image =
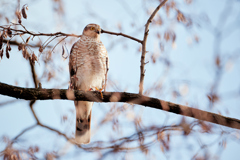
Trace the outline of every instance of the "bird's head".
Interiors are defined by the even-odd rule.
[[[84,28],[83,33],[83,35],[93,38],[99,38],[100,37],[101,29],[99,25],[95,24],[89,24]]]

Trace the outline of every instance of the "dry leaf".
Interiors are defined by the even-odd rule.
[[[42,53],[43,52],[43,48],[44,47],[40,46],[39,51],[40,52]]]
[[[31,36],[29,36],[26,41],[26,43],[27,45],[29,41]]]
[[[218,95],[217,95],[213,93],[212,93],[208,95],[207,96],[209,100],[209,101],[213,102],[213,103],[218,101],[219,99]]]
[[[9,56],[8,46],[6,46],[6,56],[9,60],[10,54]]]
[[[164,38],[167,42],[170,38],[169,32],[165,32],[164,34]]]
[[[176,40],[176,36],[175,32],[174,32],[170,30],[169,30],[165,32],[164,35],[164,39],[167,41],[171,40],[173,42]]]
[[[36,63],[34,62],[37,61],[37,57],[33,52],[31,59],[32,63]]]
[[[3,41],[3,35],[1,35],[0,38],[0,51],[2,49]]]
[[[64,57],[65,51],[64,46],[62,46],[62,57]]]
[[[22,50],[23,46],[21,42],[18,46],[18,49],[19,51]]]
[[[220,67],[220,57],[218,55],[215,60],[215,65],[216,63],[217,67]]]
[[[5,19],[8,25],[9,21],[10,22],[8,18],[6,16]]]
[[[16,11],[15,14],[16,15],[18,19],[18,23],[21,24],[21,13],[18,11]]]
[[[7,30],[7,34],[11,39],[12,35],[12,32],[10,27],[9,26]]]
[[[177,16],[177,20],[180,22],[181,22],[185,23],[186,21],[186,19],[182,12],[178,11],[177,14],[178,12]]]
[[[22,10],[21,10],[23,18],[27,19],[27,15],[25,9],[25,4],[22,8]]]
[[[11,51],[11,47],[12,46],[8,45],[8,51]]]
[[[185,3],[190,4],[192,3],[192,0],[185,0]]]
[[[28,54],[26,47],[25,49],[25,45],[22,49],[22,54],[25,59],[28,60],[30,56],[29,53]]]
[[[3,49],[0,50],[0,56],[2,60],[3,54]]]
[[[199,38],[196,34],[194,37],[194,40],[198,43],[199,42]]]

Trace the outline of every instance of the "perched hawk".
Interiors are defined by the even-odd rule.
[[[109,65],[108,56],[106,49],[103,44],[100,40],[100,36],[101,30],[100,26],[96,24],[88,24],[84,29],[82,34],[79,40],[73,45],[71,49],[69,61],[70,81],[70,87],[71,89],[87,91],[92,90],[102,90],[106,84],[107,73]],[[85,144],[90,142],[90,137],[91,115],[93,102],[83,101],[74,101],[75,106],[76,110],[76,127],[75,138],[76,142],[81,144]]]

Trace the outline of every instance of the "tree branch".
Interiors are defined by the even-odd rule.
[[[20,99],[31,100],[50,100],[54,99],[71,100],[94,101],[92,102],[123,102],[131,104],[136,104],[166,111],[202,120],[233,128],[240,129],[240,120],[236,119],[205,111],[183,105],[176,104],[158,99],[144,96],[139,94],[130,93],[122,92],[102,92],[103,98],[102,100],[100,92],[96,91],[86,91],[88,92],[74,90],[58,89],[44,89],[36,88],[38,89],[30,88],[26,88],[18,87],[1,83],[0,84],[0,94]]]
[[[144,75],[145,77],[145,62],[146,48],[146,44],[149,30],[149,26],[153,19],[156,14],[160,9],[167,1],[168,0],[164,0],[163,2],[159,4],[159,5],[153,12],[149,18],[145,26],[144,37],[142,43],[142,52],[141,61],[140,72],[141,70],[140,76],[139,93],[140,94],[142,95],[143,93]]]
[[[29,35],[36,36],[68,36],[75,37],[79,37],[82,35],[69,34],[61,32],[49,33],[44,33],[38,32],[40,33],[35,33],[31,31],[28,31],[22,24],[21,26],[26,30],[22,30],[11,28],[10,29],[10,30],[15,32],[17,32],[12,34],[14,35],[29,34]],[[4,29],[2,30],[6,30],[9,28],[7,27],[0,26],[0,28]]]
[[[33,124],[35,125],[32,125],[26,128],[14,138],[13,139],[11,142],[11,146],[14,142],[16,142],[18,138],[24,134],[26,132],[32,129],[37,126],[37,124]]]
[[[3,39],[3,43],[7,43],[7,42],[11,45],[17,45],[17,46],[21,44],[20,42],[12,40],[9,40]],[[38,45],[36,45],[28,44],[26,45],[34,48],[38,48],[42,46],[37,44]],[[48,48],[52,48],[52,46],[45,46]]]
[[[143,41],[138,39],[125,34],[121,33],[112,32],[103,30],[101,28],[101,33],[105,33],[119,36],[119,35],[133,40],[139,42],[137,43],[141,43],[141,45]]]

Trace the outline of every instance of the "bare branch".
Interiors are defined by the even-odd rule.
[[[26,128],[12,140],[11,145],[22,135],[26,132],[32,129],[38,125],[36,124],[35,124],[31,126]]]
[[[43,123],[39,122],[38,125],[44,128],[48,129],[57,133],[60,135],[64,136],[66,139],[67,140],[69,140],[70,142],[71,139],[67,137],[68,136],[64,134],[57,130],[42,124]]]
[[[101,33],[105,33],[119,36],[119,35],[133,40],[139,42],[137,43],[141,43],[142,45],[142,40],[140,40],[136,38],[130,36],[122,33],[119,33],[107,31],[101,29]]]
[[[49,33],[44,33],[38,32],[40,33],[35,33],[31,31],[26,30],[26,27],[25,30],[21,30],[12,28],[9,29],[12,31],[13,31],[17,32],[12,34],[14,35],[27,34],[35,36],[68,36],[75,37],[79,37],[82,35],[69,34],[61,32]],[[8,29],[8,27],[6,27],[0,26],[0,28],[4,29]]]
[[[52,52],[53,52],[57,45],[61,43],[61,42],[67,38],[67,36],[63,38],[53,47]]]
[[[11,104],[17,102],[19,100],[10,100],[8,101],[2,102],[0,103],[0,107],[4,106],[5,105]]]
[[[3,39],[3,43],[7,43],[7,42],[11,45],[17,45],[17,46],[21,44],[20,42],[12,40],[9,40]],[[26,45],[34,48],[38,48],[42,46],[40,45],[38,45],[28,44]],[[45,47],[52,48],[52,46],[51,46],[47,46]]]
[[[0,82],[0,94],[20,99],[31,100],[50,100],[54,99],[71,100],[77,100],[97,102],[123,102],[131,104],[136,104],[145,106],[170,112],[190,117],[197,119],[206,121],[229,127],[234,128],[240,129],[240,120],[236,119],[205,111],[183,105],[176,104],[158,99],[145,96],[138,94],[129,93],[123,92],[102,92],[103,98],[101,98],[101,94],[97,91],[86,91],[88,92],[74,90],[76,91],[61,89],[44,89],[24,88],[8,85]]]
[[[40,122],[33,108],[33,106],[36,101],[37,100],[32,100],[29,105],[32,113],[34,117],[37,122],[37,124],[40,124]]]
[[[35,88],[39,87],[38,86],[38,82],[37,75],[35,69],[34,64],[31,60],[31,58],[29,58],[29,62],[31,69],[32,74],[32,78],[34,83]]]
[[[139,92],[139,94],[142,94],[143,92],[144,77],[145,75],[145,62],[146,48],[146,44],[149,30],[149,26],[153,19],[156,14],[160,9],[167,1],[168,0],[164,0],[153,12],[149,18],[145,26],[144,39],[143,37],[142,46],[142,52],[141,61],[140,72],[141,70],[140,77]]]

